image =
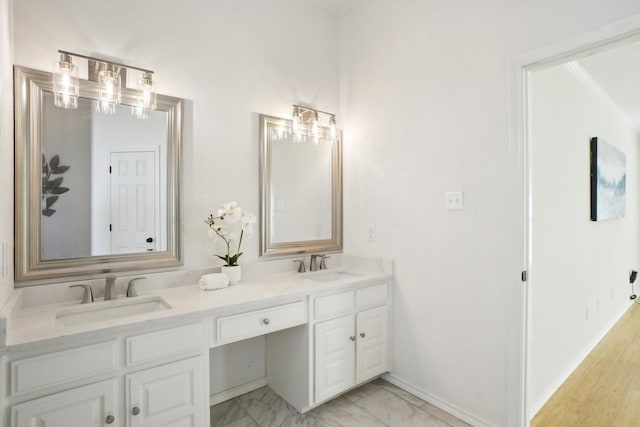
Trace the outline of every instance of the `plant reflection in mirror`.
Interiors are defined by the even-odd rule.
[[[54,155],[47,164],[46,157],[43,153],[42,156],[42,189],[41,198],[44,203],[42,214],[48,217],[52,216],[57,210],[50,208],[58,199],[60,194],[66,193],[70,189],[62,186],[63,176],[56,177],[52,177],[52,175],[61,175],[69,170],[70,166],[66,166],[60,165],[60,159],[59,155]]]
[[[253,226],[256,222],[256,218],[254,214],[242,210],[235,201],[231,201],[222,204],[221,208],[217,210],[216,215],[211,214],[205,221],[209,225],[210,231],[210,236],[222,239],[226,245],[226,255],[215,255],[225,262],[225,266],[238,266],[238,258],[242,255],[241,246],[244,237],[250,238],[253,233]],[[231,249],[232,243],[236,240],[238,241],[237,248],[233,255]]]

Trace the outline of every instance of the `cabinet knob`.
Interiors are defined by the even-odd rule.
[[[268,318],[264,318],[266,319],[263,319],[263,324],[268,325],[270,324],[270,320]]]
[[[348,338],[352,341],[355,341],[356,339],[356,337],[355,336],[351,336]]]
[[[363,332],[361,332],[360,335],[360,337],[365,338],[365,335],[367,335]]]
[[[105,420],[106,424],[112,424],[115,420],[114,416],[112,415],[108,415]]]
[[[135,416],[139,414],[140,413],[140,409],[137,407],[133,407],[132,410],[132,414]]]

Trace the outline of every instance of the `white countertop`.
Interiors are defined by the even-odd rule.
[[[150,290],[140,294],[141,297],[160,296],[172,307],[167,310],[140,314],[114,319],[97,321],[76,326],[60,328],[55,325],[56,314],[59,309],[81,305],[76,301],[22,308],[19,307],[21,289],[16,289],[12,299],[13,308],[10,307],[7,325],[6,345],[9,350],[14,346],[93,332],[120,330],[140,323],[164,319],[168,321],[192,315],[199,315],[203,316],[223,311],[246,308],[250,310],[263,304],[275,304],[303,298],[307,296],[343,288],[347,289],[380,281],[387,281],[392,278],[391,270],[381,268],[367,271],[349,270],[356,271],[358,275],[341,277],[336,280],[321,282],[308,279],[309,275],[320,274],[328,274],[346,269],[333,269],[305,275],[292,272],[279,273],[244,279],[238,284],[214,291],[203,291],[196,285]],[[94,304],[101,304],[99,299]]]

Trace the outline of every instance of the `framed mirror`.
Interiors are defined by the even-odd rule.
[[[335,141],[331,139],[328,128],[319,127],[317,138],[310,136],[310,129],[301,123],[299,133],[292,133],[292,120],[260,115],[260,257],[271,257],[322,252],[336,252],[342,250],[342,175],[341,138],[338,134]]]
[[[15,66],[15,276],[16,286],[93,277],[113,272],[170,268],[182,265],[179,235],[179,198],[183,103],[181,99],[158,94],[157,109],[149,112],[147,120],[136,119],[131,113],[137,91],[122,88],[122,102],[111,116],[97,112],[98,83],[80,79],[80,95],[77,109],[65,109],[54,106],[52,74]]]

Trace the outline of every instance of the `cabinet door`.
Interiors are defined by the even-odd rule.
[[[131,374],[126,376],[127,390],[126,409],[130,427],[149,426],[158,427],[162,426],[183,427],[204,427],[206,406],[203,380],[204,370],[201,356],[192,358],[149,369]]]
[[[353,315],[343,317],[320,323],[315,326],[316,380],[316,402],[329,398],[355,385],[355,319]]]
[[[369,379],[386,371],[388,366],[388,310],[387,306],[384,306],[364,311],[357,314],[357,356],[356,360],[357,372],[357,382],[360,383]]]
[[[114,379],[58,393],[12,406],[11,427],[102,427],[107,425],[111,427],[124,426],[120,421],[115,405],[117,390],[117,381]]]

